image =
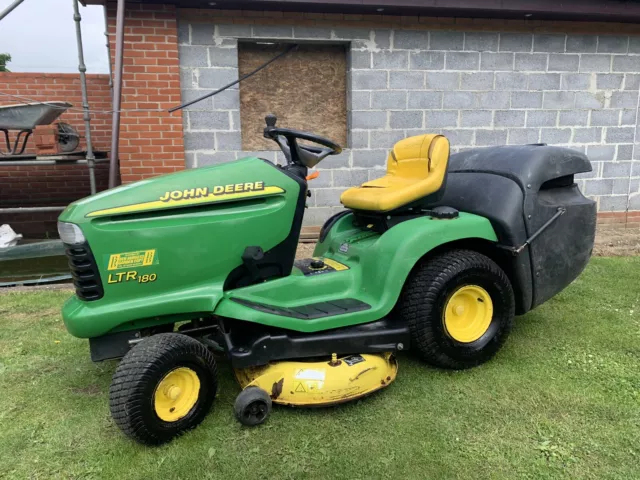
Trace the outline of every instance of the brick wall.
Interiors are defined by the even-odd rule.
[[[3,166],[0,159],[0,208],[9,207],[62,206],[90,194],[87,166],[77,165],[33,166]],[[68,101],[78,108],[82,106],[79,74],[12,73],[0,73],[0,92],[26,97],[38,101]],[[34,213],[30,214],[0,214],[0,224],[8,223],[18,232],[29,238],[55,237],[57,213]],[[87,83],[90,107],[97,111],[107,111],[111,109],[111,101],[108,75],[87,75]],[[110,143],[111,114],[94,112],[92,116],[92,137],[94,149],[108,151]],[[66,111],[59,120],[70,124],[82,135],[80,148],[85,149],[84,128],[81,111]],[[96,167],[96,177],[98,189],[102,190],[107,187],[108,177],[108,166],[103,164]],[[0,96],[0,105],[20,103],[28,103],[28,101],[4,96]],[[33,135],[29,140],[26,152],[30,153],[34,152]],[[0,141],[4,142],[4,138],[0,136]]]
[[[79,74],[0,72],[0,93],[29,98],[38,101],[65,101],[73,104],[74,108],[82,108],[81,88]],[[100,74],[88,74],[87,79],[87,85],[90,108],[96,112],[92,113],[92,138],[94,149],[107,151],[110,145],[111,125],[111,114],[102,112],[108,112],[111,108],[111,100],[108,75]],[[59,117],[59,121],[65,122],[73,126],[82,136],[79,148],[85,149],[84,124],[81,111],[68,110]],[[0,99],[0,105],[30,103],[29,101],[2,95]],[[26,153],[33,153],[35,149],[33,135],[28,142]]]
[[[184,149],[181,111],[171,114],[164,111],[148,111],[160,109],[167,109],[180,103],[180,77],[178,63],[176,7],[168,5],[155,5],[127,4],[125,16],[124,61],[120,146],[120,173],[122,182],[127,183],[151,176],[184,169]],[[110,35],[112,62],[115,54],[115,2],[108,3],[108,30]]]
[[[86,165],[78,165],[8,166],[2,167],[0,162],[0,208],[7,207],[65,206],[76,200],[90,195],[88,170]],[[34,212],[36,213],[0,214],[0,224],[8,223],[17,232],[30,239],[57,238],[56,222],[60,212]],[[96,165],[95,173],[98,192],[108,188],[108,162]]]
[[[640,69],[640,26],[634,25],[558,22],[312,14],[272,12],[181,10],[179,29],[180,58],[183,101],[237,79],[237,39],[339,41],[350,45],[349,77],[350,143],[342,155],[322,161],[320,178],[313,183],[315,193],[305,220],[309,224],[318,224],[340,207],[339,195],[346,188],[383,173],[387,150],[400,138],[428,131],[442,133],[450,138],[454,151],[479,146],[543,142],[566,146],[588,153],[595,170],[578,181],[584,192],[598,201],[600,212],[614,212],[609,218],[626,218],[626,210],[640,210],[640,138],[637,133]],[[274,152],[240,152],[239,98],[237,88],[191,107],[184,117],[186,161],[192,167],[227,161],[252,153],[275,160]],[[207,111],[216,122],[199,122]]]

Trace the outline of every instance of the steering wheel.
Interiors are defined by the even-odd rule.
[[[309,168],[316,166],[321,160],[330,155],[336,155],[342,152],[342,147],[328,139],[311,133],[285,128],[280,128],[275,126],[277,119],[276,115],[270,114],[265,117],[265,121],[267,125],[264,130],[264,137],[274,140],[280,147],[283,152],[288,163],[300,165]],[[298,144],[297,139],[307,140],[323,147],[318,147]]]

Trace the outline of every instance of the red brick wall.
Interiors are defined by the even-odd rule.
[[[640,227],[640,211],[625,211],[621,212],[598,212],[598,224],[626,224],[630,227]]]
[[[123,183],[184,169],[184,150],[181,112],[169,114],[165,110],[180,103],[180,82],[177,40],[177,20],[175,7],[167,5],[150,5],[128,4],[126,9],[124,63],[120,147],[120,176]],[[65,205],[89,194],[88,173],[85,166],[25,167],[2,167],[0,162],[0,207]],[[0,91],[40,100],[66,100],[81,108],[79,77],[74,74],[42,74],[0,73]],[[32,238],[55,236],[55,224],[57,213],[0,215],[0,223],[10,223],[16,231]],[[111,111],[111,101],[107,75],[88,75],[89,104],[93,110]],[[92,115],[94,148],[104,150],[110,149],[111,113],[97,114]],[[108,5],[108,25],[113,65],[115,52],[115,2]],[[65,112],[61,118],[83,132],[82,112]],[[108,165],[102,164],[97,169],[98,191],[107,188]],[[23,103],[20,99],[0,98],[0,104]],[[32,139],[27,151],[34,151]],[[163,108],[165,111],[144,111]]]
[[[177,36],[177,18],[175,6],[169,5],[146,5],[127,3],[125,14],[124,58],[121,127],[119,147],[120,169],[122,184],[161,174],[181,170],[185,168],[182,120],[182,112],[170,114],[165,110],[179,104],[181,99]],[[108,5],[108,30],[110,35],[112,62],[114,64],[115,48],[116,5],[111,1]],[[132,109],[163,109],[166,111],[132,111]]]
[[[62,206],[90,194],[87,166],[82,165],[30,166],[3,166],[0,158],[0,208],[7,207]],[[80,109],[82,105],[79,74],[23,73],[0,73],[0,92],[26,97],[38,101],[67,101]],[[0,214],[0,224],[8,223],[18,232],[29,238],[43,238],[56,236],[56,220],[59,213],[35,213],[31,214]],[[91,110],[106,111],[111,110],[111,100],[108,75],[87,75],[87,86]],[[92,137],[94,149],[107,151],[110,145],[111,117],[109,113],[96,113],[92,114]],[[59,119],[75,127],[82,137],[80,148],[85,149],[84,128],[81,111],[66,111]],[[106,189],[108,181],[108,165],[102,164],[96,168],[96,177],[98,190]],[[0,105],[20,103],[28,103],[28,101],[4,96],[0,96]],[[33,136],[29,139],[26,152],[33,153],[35,149]],[[5,142],[2,135],[0,141]],[[4,152],[5,146],[0,147]]]
[[[0,162],[0,208],[9,207],[65,206],[76,200],[90,195],[88,170],[86,165],[24,166],[8,166],[2,167]],[[57,238],[56,222],[60,212],[35,212],[37,213],[0,214],[0,224],[9,223],[15,231],[23,234],[25,238],[35,239],[48,238]],[[105,190],[108,185],[108,163],[101,163],[96,166],[96,182],[98,191]]]
[[[73,104],[74,108],[82,108],[81,90],[79,74],[0,72],[0,92],[29,98],[38,101],[65,101]],[[111,109],[111,101],[108,75],[100,74],[87,75],[87,86],[90,109],[107,112]],[[110,145],[111,123],[111,113],[92,113],[92,137],[94,149],[106,151]],[[72,111],[68,110],[58,120],[71,124],[82,135],[80,148],[85,149],[83,115],[81,111]],[[0,99],[0,105],[24,103],[29,103],[29,101],[2,95]],[[27,153],[35,152],[33,137],[29,139]]]

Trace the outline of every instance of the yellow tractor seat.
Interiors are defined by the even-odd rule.
[[[449,157],[449,143],[445,136],[435,134],[425,134],[407,138],[397,142],[389,154],[387,161],[387,175],[365,183],[360,186],[348,189],[341,196],[341,202],[345,207],[356,210],[383,212],[388,212],[416,202],[434,194],[443,188]]]

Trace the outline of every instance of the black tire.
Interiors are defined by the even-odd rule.
[[[272,401],[268,393],[264,390],[256,386],[249,386],[240,392],[235,401],[234,406],[234,412],[236,417],[239,422],[246,426],[255,426],[263,423],[267,420],[272,408]]]
[[[451,250],[434,257],[416,267],[408,279],[399,300],[396,312],[400,317],[408,322],[411,336],[411,348],[416,350],[425,361],[437,367],[455,369],[464,369],[474,367],[492,358],[505,342],[512,327],[515,310],[514,295],[510,281],[502,269],[491,259],[477,252],[469,250]],[[493,304],[493,314],[489,326],[481,337],[469,343],[463,343],[456,340],[447,332],[444,319],[444,310],[448,300],[455,291],[465,285],[476,285],[482,287],[489,295]]]
[[[168,441],[201,423],[210,410],[217,392],[217,367],[213,356],[202,343],[188,336],[175,333],[163,333],[146,338],[132,348],[121,361],[114,374],[109,392],[110,409],[113,420],[125,434],[141,443],[149,445],[158,445]],[[154,395],[161,380],[170,372],[181,367],[189,369],[197,375],[199,382],[199,388],[196,402],[183,417],[173,421],[161,420],[154,407]]]

